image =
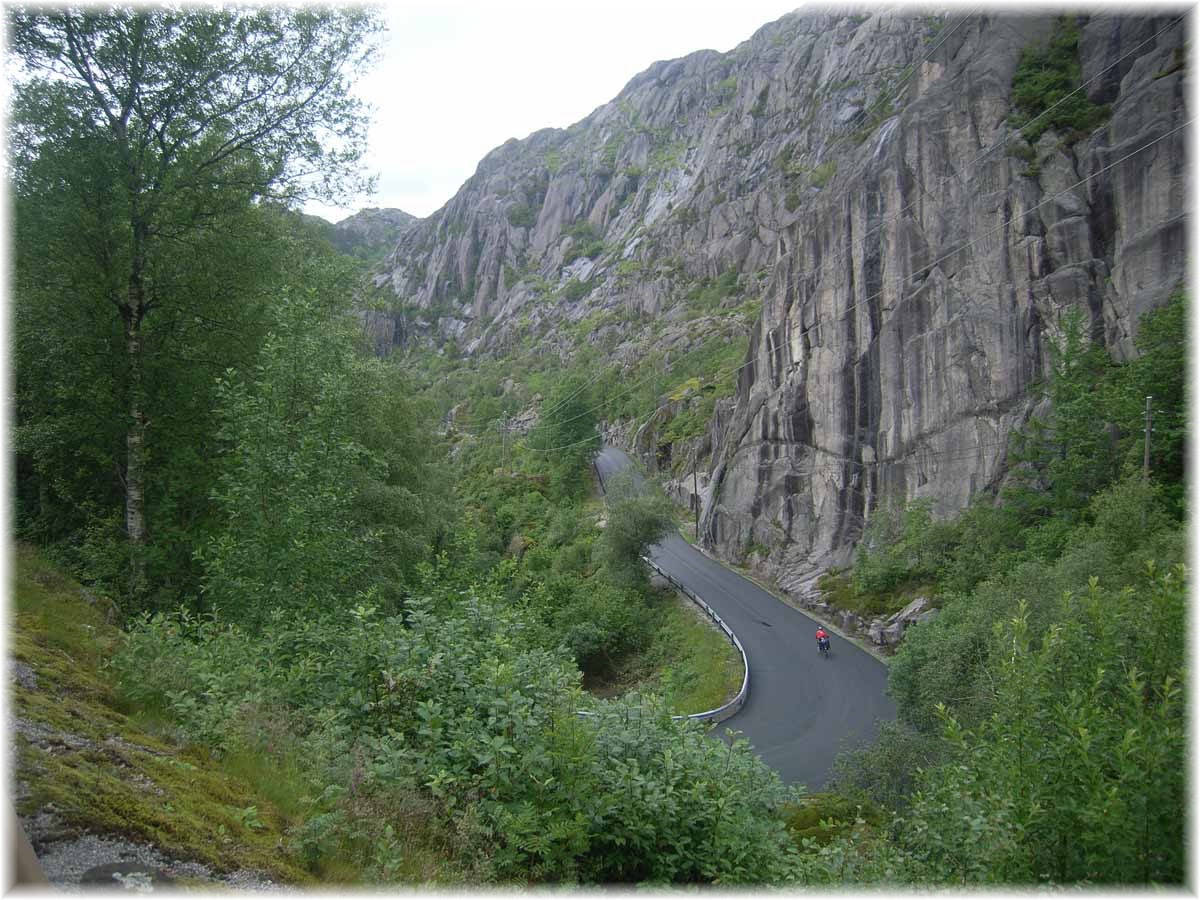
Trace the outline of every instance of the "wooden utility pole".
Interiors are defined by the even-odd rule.
[[[1145,403],[1144,449],[1143,470],[1144,480],[1148,481],[1150,474],[1150,437],[1152,429],[1151,425],[1152,421],[1152,410],[1151,408],[1152,396],[1146,396]]]
[[[506,411],[503,416],[502,425],[502,462],[505,475],[509,474],[508,443],[507,439],[508,433],[508,415]]]
[[[693,495],[695,526],[695,538],[698,543],[699,537],[699,523],[700,501],[697,484],[697,455],[694,453],[693,462]]]

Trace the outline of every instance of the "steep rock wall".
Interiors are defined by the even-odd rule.
[[[740,289],[722,308],[758,301],[748,344],[735,398],[720,404],[709,432],[684,448],[661,447],[663,415],[615,428],[653,469],[665,459],[696,459],[703,476],[686,471],[671,486],[682,499],[703,483],[701,529],[713,550],[734,559],[753,547],[784,586],[801,593],[821,567],[844,561],[874,509],[885,500],[928,496],[947,514],[1003,476],[1008,435],[1031,414],[1030,385],[1046,373],[1046,345],[1068,309],[1081,309],[1116,358],[1130,356],[1139,315],[1166,299],[1186,271],[1184,32],[1183,12],[1139,16],[1099,15],[1080,20],[1079,56],[1086,95],[1112,109],[1105,123],[1085,136],[1046,131],[1029,150],[1011,121],[1013,76],[1024,48],[1044,44],[1056,21],[1049,15],[924,16],[886,9],[869,16],[817,9],[786,15],[728,54],[705,51],[649,67],[618,96],[569,129],[543,131],[495,149],[445,208],[407,229],[376,282],[395,291],[406,334],[433,340],[455,339],[468,353],[502,354],[523,338],[566,360],[577,348],[570,323],[601,322],[583,334],[622,361],[723,328],[725,308],[694,321],[684,315],[688,290],[733,269]],[[672,364],[686,369],[686,348]]]
[[[942,55],[924,62],[906,103],[856,155],[828,198],[810,208],[781,236],[780,256],[739,394],[738,412],[714,458],[714,483],[703,517],[710,541],[730,556],[746,545],[771,547],[775,573],[784,587],[802,592],[816,569],[844,561],[873,509],[890,499],[932,498],[945,515],[1003,476],[1007,438],[1031,413],[1030,383],[1046,374],[1045,343],[1069,309],[1083,309],[1116,358],[1129,356],[1138,316],[1167,297],[1186,274],[1183,80],[1169,75],[1181,30],[1169,20],[1092,19],[1082,30],[1083,79],[1095,101],[1113,104],[1109,123],[1074,145],[1048,130],[1036,144],[1036,168],[1004,151],[1012,134],[1007,97],[1020,53],[1047,25],[1032,18],[964,23]]]

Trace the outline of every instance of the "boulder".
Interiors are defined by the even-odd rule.
[[[898,621],[884,627],[881,632],[881,641],[882,645],[893,649],[899,645],[903,639],[907,625],[902,621]]]
[[[917,616],[930,607],[930,601],[924,597],[918,597],[908,604],[905,608],[889,617],[887,621],[890,625],[899,622],[908,623],[915,620]]]

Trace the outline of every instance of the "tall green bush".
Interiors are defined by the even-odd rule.
[[[1054,623],[1042,632],[1031,629],[1025,605],[996,635],[998,653],[992,666],[992,713],[973,730],[966,729],[943,712],[953,759],[928,773],[900,830],[903,842],[927,867],[927,877],[937,882],[1182,883],[1184,876],[1185,759],[1186,729],[1183,695],[1183,625],[1186,613],[1186,574],[1182,566],[1166,573],[1151,566],[1140,585],[1119,590],[1104,589],[1095,578],[1081,594],[1067,593],[1059,600]]]
[[[401,617],[385,616],[367,603],[315,619],[278,615],[250,631],[184,615],[147,618],[137,625],[115,665],[130,696],[144,698],[157,694],[197,739],[230,745],[254,723],[247,711],[280,708],[314,748],[314,757],[352,781],[347,787],[361,797],[416,791],[455,826],[482,877],[497,881],[668,882],[775,883],[786,879],[790,849],[776,811],[789,795],[743,741],[725,745],[706,736],[698,726],[673,722],[651,697],[597,705],[591,718],[577,715],[585,703],[574,666],[562,651],[529,646],[525,613],[505,602],[495,586],[463,590],[432,572]],[[345,846],[336,836],[363,827],[335,803],[347,789],[328,780],[298,838],[313,848]]]
[[[1023,52],[1013,78],[1012,100],[1017,111],[1012,118],[1029,143],[1035,143],[1042,133],[1051,128],[1064,132],[1064,137],[1074,140],[1101,124],[1110,114],[1109,107],[1092,103],[1080,88],[1082,81],[1078,47],[1080,26],[1074,17],[1065,15],[1058,18],[1046,47],[1029,47]]]

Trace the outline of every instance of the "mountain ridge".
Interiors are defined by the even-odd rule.
[[[1039,407],[1032,388],[1048,372],[1049,348],[1071,310],[1080,310],[1115,360],[1130,358],[1139,317],[1168,298],[1185,274],[1183,16],[919,15],[887,9],[870,14],[818,10],[787,14],[729,52],[703,51],[650,65],[610,101],[567,129],[544,129],[494,149],[444,208],[404,232],[374,280],[394,301],[392,342],[454,342],[465,354],[502,355],[523,341],[566,362],[590,345],[627,369],[649,353],[661,353],[683,381],[689,354],[722,337],[746,349],[732,389],[708,403],[704,432],[665,440],[673,418],[695,410],[700,397],[673,399],[646,421],[610,423],[609,435],[665,476],[675,497],[687,504],[697,483],[705,543],[727,560],[754,555],[788,592],[812,596],[816,573],[846,562],[873,512],[892,502],[928,497],[943,516],[1004,481],[1008,439]],[[1018,110],[1014,84],[1029,53],[1056,53],[1070,46],[1080,97],[1099,122],[1081,130],[1053,110],[1067,98],[1048,98],[1040,115]],[[1031,140],[1023,135],[1043,116],[1052,125]]]

